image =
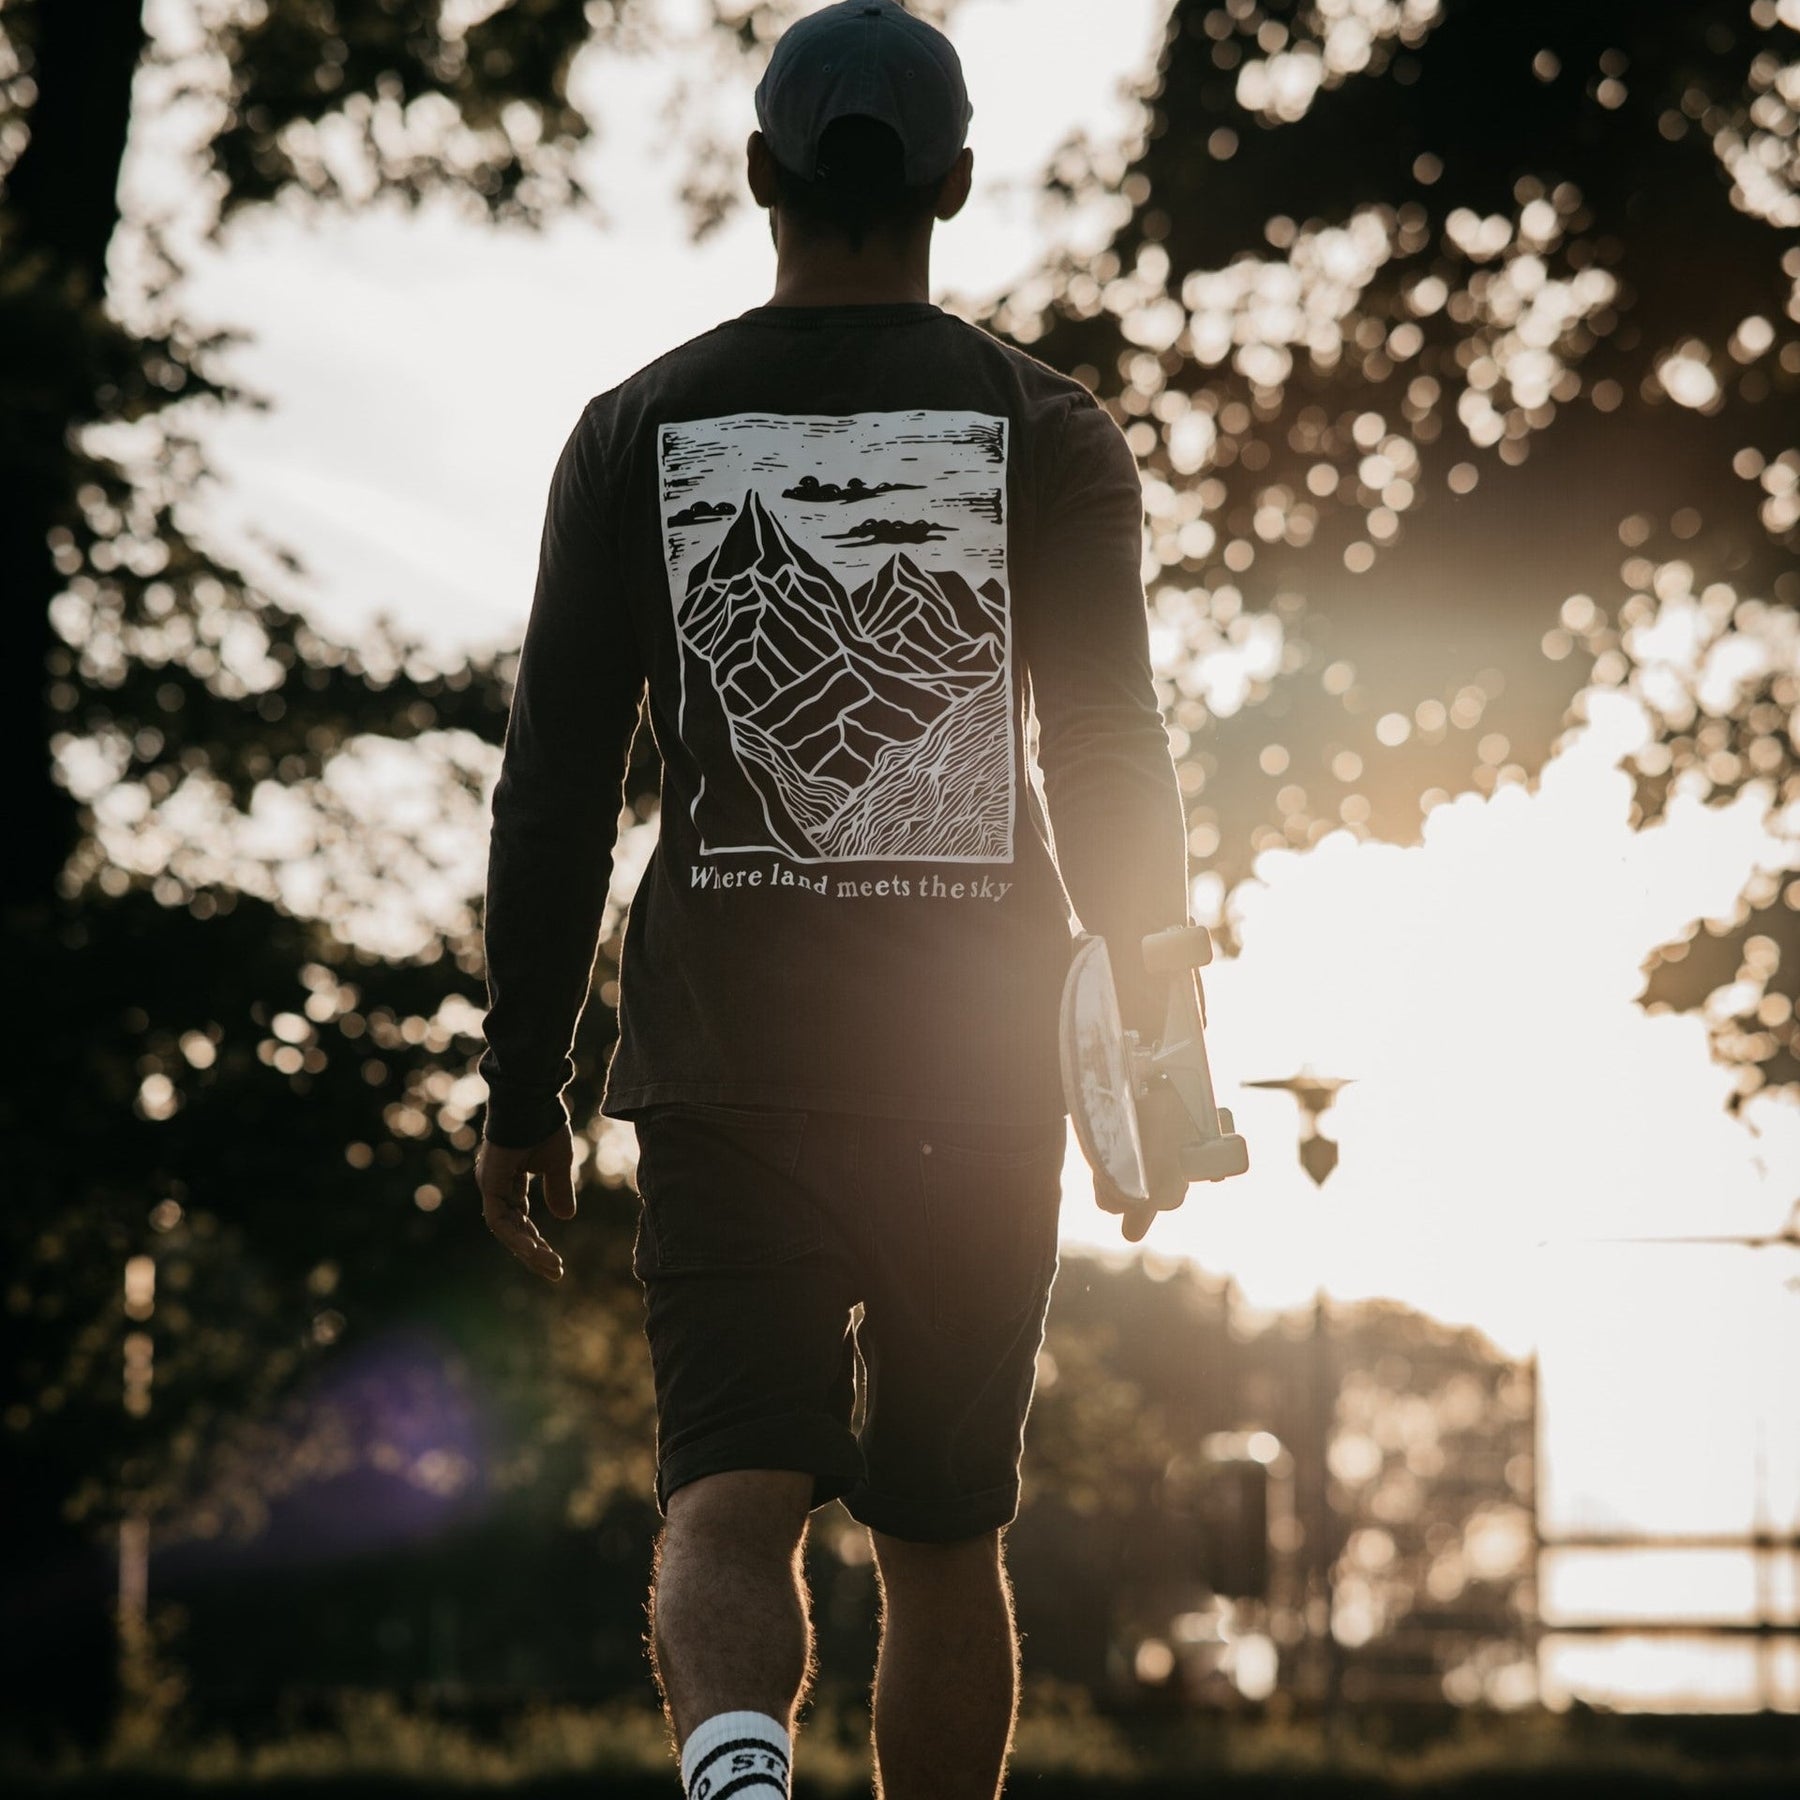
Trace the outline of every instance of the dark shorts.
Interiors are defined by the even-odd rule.
[[[683,1484],[724,1470],[773,1469],[812,1473],[814,1506],[839,1497],[858,1521],[893,1537],[929,1543],[971,1537],[1010,1523],[1017,1510],[1021,1445],[1055,1266],[1065,1124],[974,1125],[682,1102],[652,1107],[637,1117],[641,1206],[633,1268],[643,1285],[657,1406],[658,1508]]]

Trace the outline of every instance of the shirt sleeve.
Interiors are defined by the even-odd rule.
[[[1148,1038],[1161,1035],[1167,986],[1144,972],[1140,938],[1152,931],[1187,922],[1186,817],[1151,673],[1147,610],[1142,582],[1143,498],[1136,462],[1118,426],[1100,405],[1083,394],[1068,409],[1039,483],[1037,592],[1026,653],[1039,729],[1038,756],[1060,874],[1082,928],[1106,938],[1125,1025]]]
[[[616,534],[606,509],[590,402],[563,447],[550,482],[533,603],[522,649],[493,807],[483,932],[489,1002],[480,1070],[489,1090],[485,1127],[490,1141],[513,1148],[535,1144],[567,1121],[561,1091],[575,1070],[569,1051],[589,992],[616,842],[626,762],[645,681],[614,550]]]

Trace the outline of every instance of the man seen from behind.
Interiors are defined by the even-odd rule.
[[[663,771],[659,842],[633,898],[619,967],[619,1031],[602,1110],[636,1127],[640,1212],[635,1251],[657,1402],[657,1503],[664,1517],[650,1602],[650,1652],[691,1800],[787,1796],[795,1714],[812,1675],[812,1636],[800,1557],[810,1511],[836,1498],[870,1533],[882,1600],[872,1737],[883,1800],[993,1800],[1018,1706],[1018,1650],[1002,1538],[1018,1507],[1020,1446],[1053,1276],[1066,1131],[1056,1017],[1074,921],[1110,942],[1126,1025],[1156,1036],[1161,1004],[1135,949],[1142,935],[1186,919],[1185,821],[1149,667],[1138,471],[1118,426],[1085,387],[931,303],[933,223],[957,216],[971,190],[970,107],[955,49],[893,0],[849,0],[802,18],[779,40],[758,91],[746,175],[778,253],[773,294],[587,402],[556,463],[494,814],[487,905],[489,1103],[478,1170],[488,1225],[532,1270],[555,1280],[563,1263],[529,1216],[529,1175],[556,1219],[574,1216],[571,1136],[561,1094],[596,955],[627,752],[644,696]]]

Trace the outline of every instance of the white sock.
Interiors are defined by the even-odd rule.
[[[778,1720],[762,1713],[744,1710],[717,1714],[701,1723],[686,1741],[680,1758],[684,1793],[691,1800],[788,1800],[791,1736]]]

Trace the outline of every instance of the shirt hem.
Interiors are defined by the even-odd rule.
[[[829,1089],[750,1083],[650,1082],[630,1085],[604,1094],[600,1110],[608,1118],[627,1119],[656,1104],[688,1102],[725,1105],[758,1105],[805,1111],[857,1114],[888,1118],[917,1118],[953,1122],[1044,1122],[1067,1117],[1067,1104],[1059,1098],[1054,1106],[1023,1104],[1005,1097],[956,1098],[930,1093]]]

